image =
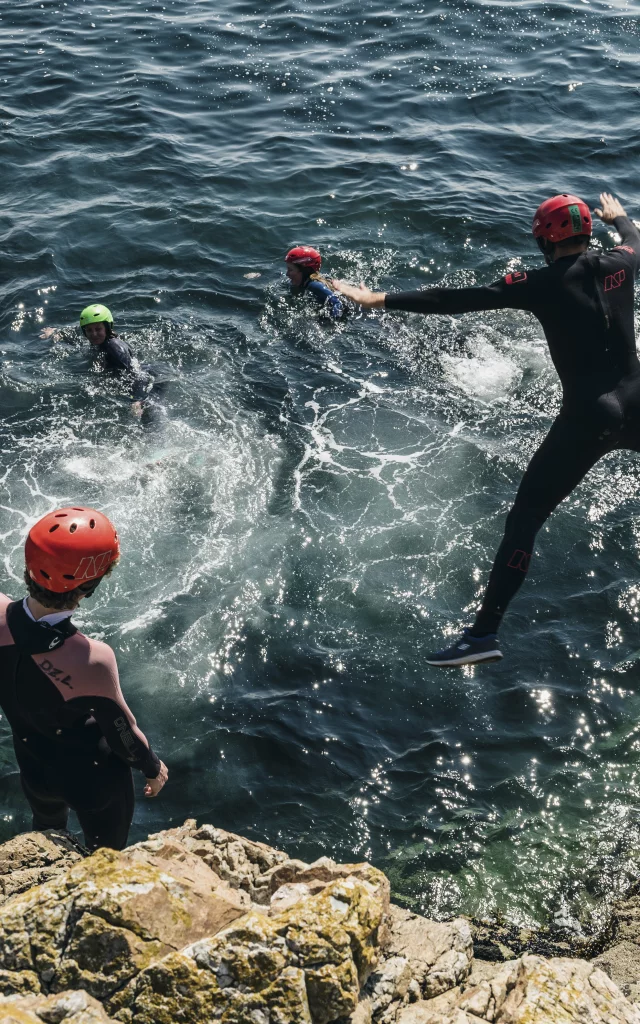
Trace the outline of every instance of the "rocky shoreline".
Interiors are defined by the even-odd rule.
[[[613,907],[608,928],[595,943],[460,918],[436,922],[390,903],[388,878],[369,864],[337,864],[325,856],[309,865],[269,846],[190,820],[180,827],[163,831],[119,853],[103,849],[89,857],[68,833],[27,833],[0,845],[0,1022],[7,1024],[290,1024],[575,1024],[640,1024],[640,895],[635,890]]]

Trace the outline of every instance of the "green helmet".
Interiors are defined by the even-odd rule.
[[[104,322],[113,324],[113,317],[110,311],[105,305],[99,304],[92,304],[83,309],[80,315],[80,324],[81,329],[90,324]]]

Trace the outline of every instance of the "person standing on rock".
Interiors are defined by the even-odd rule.
[[[70,809],[74,810],[83,829],[86,846],[92,851],[100,847],[125,848],[134,808],[133,767],[146,775],[145,797],[156,797],[168,779],[168,772],[138,727],[120,689],[116,659],[110,646],[82,635],[70,621],[81,600],[92,596],[102,579],[111,572],[120,555],[117,532],[106,515],[87,507],[66,507],[48,513],[31,528],[25,545],[25,581],[29,596],[14,602],[0,593],[0,706],[11,728],[22,786],[33,813],[33,830],[66,829]]]
[[[537,533],[554,509],[568,497],[598,460],[615,449],[640,450],[640,364],[636,351],[634,323],[634,284],[640,264],[640,234],[617,199],[602,192],[596,214],[619,233],[621,242],[608,251],[588,251],[592,227],[590,209],[581,199],[566,193],[544,201],[534,215],[532,230],[547,264],[545,268],[509,273],[503,279],[488,286],[456,289],[440,288],[384,294],[334,280],[337,289],[365,308],[379,307],[428,314],[451,314],[507,308],[529,311],[541,322],[563,389],[562,409],[533,457],[520,484],[475,622],[454,645],[429,655],[426,664],[447,667],[502,659],[497,633],[503,614],[527,575]]]

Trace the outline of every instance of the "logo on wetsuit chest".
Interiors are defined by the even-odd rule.
[[[527,272],[515,272],[505,275],[505,283],[508,285],[514,284],[521,283],[527,280]]]
[[[48,659],[44,659],[39,665],[40,669],[51,678],[70,688],[73,688],[70,674],[63,677],[63,670],[56,668]]]
[[[604,286],[605,292],[620,287],[626,278],[625,270],[621,269],[614,274],[605,277]]]

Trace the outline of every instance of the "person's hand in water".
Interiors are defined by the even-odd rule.
[[[134,416],[138,419],[142,417],[143,411],[143,405],[142,401],[137,401],[132,403],[131,410]]]
[[[158,795],[168,780],[168,770],[165,764],[161,760],[160,765],[160,771],[157,777],[153,779],[146,779],[146,784],[144,788],[144,796],[148,798],[152,798]]]
[[[52,327],[43,327],[40,332],[39,338],[45,339],[52,338],[54,341],[59,339],[59,333],[57,329]]]
[[[354,286],[338,279],[332,279],[331,284],[336,291],[344,295],[365,308],[376,308],[383,307],[385,302],[386,293],[382,292],[372,292],[363,282],[358,286]]]
[[[595,212],[598,217],[606,223],[612,223],[618,217],[627,216],[625,209],[619,201],[611,194],[604,192],[600,195],[601,208],[595,208]]]

